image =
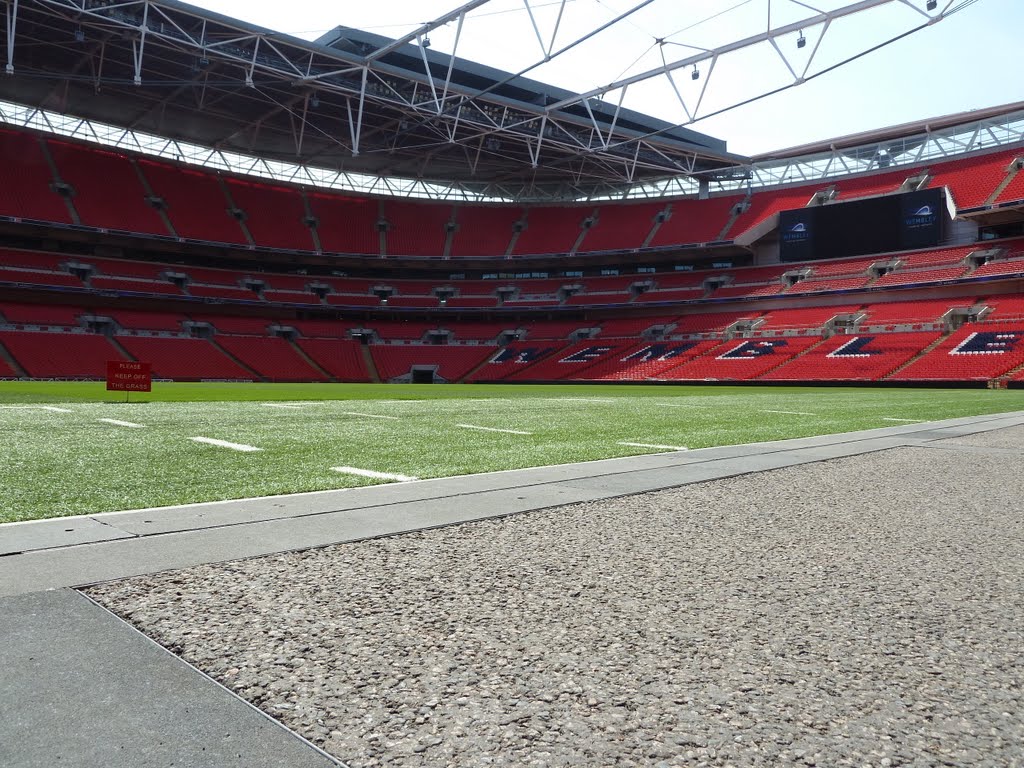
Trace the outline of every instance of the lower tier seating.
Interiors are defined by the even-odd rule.
[[[436,375],[450,382],[456,382],[462,379],[494,352],[495,348],[488,346],[407,345],[372,345],[370,349],[381,380],[386,381],[409,374],[414,366],[437,366]]]
[[[280,337],[218,336],[217,341],[225,350],[259,375],[271,381],[324,381],[329,378],[320,370],[309,363],[290,342]]]
[[[0,331],[0,342],[32,378],[67,378],[90,377],[103,378],[106,374],[106,362],[114,360],[125,360],[123,356],[106,336],[80,333],[58,333],[27,331]]]
[[[183,337],[156,337],[118,336],[118,341],[135,359],[151,363],[154,377],[181,380],[223,379],[228,380],[253,380],[253,374],[240,366],[207,340]]]
[[[1003,324],[967,324],[921,358],[893,376],[892,380],[910,381],[915,380],[929,381],[934,380],[958,381],[987,380],[1007,374],[1024,363],[1024,324],[1020,323]]]
[[[300,349],[336,380],[346,382],[364,382],[370,380],[360,343],[352,340],[325,338],[298,339],[296,343]]]
[[[942,336],[937,332],[917,332],[870,335],[836,335],[807,353],[763,375],[760,380],[773,381],[814,381],[823,380],[864,381],[876,381],[890,374]]]
[[[819,336],[807,337],[734,339],[711,352],[663,372],[661,378],[672,380],[698,381],[703,380],[747,380],[760,377],[821,341]]]

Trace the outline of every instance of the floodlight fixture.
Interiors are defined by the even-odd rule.
[[[937,0],[928,0],[926,4],[926,10],[930,11],[934,11],[937,7]]]
[[[797,48],[804,48],[806,45],[806,39],[801,31],[797,40]]]
[[[84,31],[81,27],[77,27],[74,34],[74,38],[76,42],[81,43],[85,41],[86,37]]]
[[[320,101],[317,94],[313,93],[310,99],[310,106],[315,109],[320,107]]]
[[[691,74],[691,79],[695,81],[699,79],[700,77],[700,73],[696,65],[695,64],[693,70]]]

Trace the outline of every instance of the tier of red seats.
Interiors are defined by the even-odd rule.
[[[100,275],[91,277],[88,282],[91,289],[102,291],[111,291],[131,293],[177,295],[181,295],[181,291],[176,284],[165,281],[148,280],[128,278],[108,277]]]
[[[322,368],[338,381],[351,382],[360,382],[369,381],[370,377],[364,360],[360,343],[352,340],[324,338],[299,338],[295,343]]]
[[[898,255],[897,257],[901,262],[900,269],[913,269],[931,266],[952,265],[962,263],[964,258],[970,253],[982,247],[981,245],[974,245],[965,247],[930,250]]]
[[[660,225],[649,243],[649,247],[662,247],[718,241],[723,230],[729,221],[732,209],[744,198],[740,195],[728,195],[702,200],[688,200],[675,202],[671,205],[669,218]]]
[[[895,171],[880,173],[838,181],[835,185],[838,194],[837,199],[841,201],[897,192],[905,181],[914,172],[903,169]]]
[[[507,254],[513,233],[513,225],[523,217],[523,211],[520,207],[500,206],[481,206],[467,205],[458,208],[456,212],[458,228],[452,239],[451,257],[502,256]]]
[[[846,290],[852,290],[866,287],[872,280],[871,276],[864,275],[854,277],[819,279],[808,279],[799,281],[784,291],[788,294],[813,293],[817,292]]]
[[[0,331],[0,342],[32,378],[45,378],[106,377],[106,361],[126,359],[106,336],[82,333],[56,333],[33,331]]]
[[[387,255],[439,256],[444,253],[445,245],[448,236],[447,227],[452,218],[452,205],[424,202],[420,203],[408,201],[389,200],[384,205],[384,216],[389,224],[386,236]]]
[[[624,250],[632,250],[641,248],[654,227],[656,215],[666,207],[663,202],[653,203],[606,205],[599,208],[595,224],[588,230],[579,250],[585,252]]]
[[[871,265],[884,258],[875,256],[868,258],[848,259],[839,261],[817,262],[810,265],[813,278],[866,274]]]
[[[691,301],[703,298],[706,291],[702,288],[679,288],[681,289],[655,290],[645,292],[636,297],[635,303],[674,302]]]
[[[158,212],[146,202],[147,193],[130,159],[126,156],[113,151],[88,148],[51,139],[48,143],[50,152],[62,180],[72,186],[75,192],[73,203],[82,224],[99,228],[169,236],[170,232]]]
[[[846,305],[842,306],[813,307],[771,310],[762,317],[762,321],[756,328],[760,331],[767,330],[815,328],[820,328],[829,320],[838,315],[845,314],[858,313],[861,305]]]
[[[506,380],[555,354],[566,346],[564,342],[552,341],[536,341],[534,342],[521,342],[504,347],[490,355],[486,363],[468,376],[467,381],[474,382]]]
[[[413,366],[438,366],[437,375],[450,382],[460,381],[494,352],[495,348],[486,346],[410,345],[371,345],[370,350],[381,381],[388,381],[410,373]]]
[[[991,296],[977,303],[994,309],[985,320],[997,320],[1024,319],[1024,296],[1017,294],[1003,294]]]
[[[240,317],[213,315],[204,315],[192,314],[192,320],[211,324],[217,333],[224,334],[256,335],[261,336],[266,335],[268,327],[273,321],[268,318],[260,317]]]
[[[516,370],[502,379],[508,381],[531,381],[586,380],[589,369],[601,362],[623,355],[625,351],[635,346],[634,341],[588,339],[576,343],[521,370]]]
[[[870,326],[931,322],[936,322],[951,309],[955,307],[968,308],[975,302],[974,298],[969,297],[960,300],[950,299],[908,301],[873,304],[864,308],[866,316],[861,325]]]
[[[726,311],[724,312],[703,312],[685,315],[677,318],[675,327],[672,331],[673,334],[690,334],[719,332],[723,331],[741,319],[754,319],[762,313],[758,311]]]
[[[979,267],[969,274],[970,278],[1002,275],[1019,274],[1024,273],[1024,259],[1014,259],[1012,260],[998,260],[987,263]]]
[[[273,186],[265,182],[226,179],[225,183],[235,206],[246,214],[245,223],[255,245],[281,249],[315,251],[310,230],[303,221],[306,216],[305,205],[300,191],[295,188]]]
[[[680,341],[653,341],[641,343],[605,356],[584,371],[572,378],[593,381],[640,381],[658,378],[666,371],[696,357],[704,354],[722,342],[718,340],[688,342]]]
[[[918,283],[926,283],[955,280],[965,274],[967,267],[959,265],[951,267],[929,270],[919,270],[909,271],[899,270],[888,273],[880,277],[873,283],[873,287],[878,287]]]
[[[938,332],[915,332],[872,335],[836,335],[807,353],[762,376],[759,380],[772,381],[814,381],[821,380],[876,381],[891,373],[923,350],[942,335]]]
[[[408,340],[417,341],[421,339],[427,331],[437,329],[437,323],[427,323],[419,321],[401,321],[367,320],[360,327],[374,330],[382,340]]]
[[[32,285],[62,287],[83,287],[83,282],[72,274],[58,272],[47,272],[35,270],[25,270],[0,268],[0,282],[22,285]]]
[[[62,271],[64,264],[75,259],[75,257],[56,253],[45,253],[23,250],[0,248],[0,266],[7,268],[19,268],[57,272]]]
[[[519,322],[515,324],[526,328],[528,340],[532,341],[540,339],[567,339],[571,333],[581,328],[592,327],[598,323],[589,323],[584,320],[572,320],[570,321],[553,321]]]
[[[218,179],[213,173],[140,159],[138,164],[155,195],[164,201],[166,213],[178,236],[184,238],[235,244],[248,244],[238,221],[229,214],[229,204]]]
[[[514,323],[500,322],[454,322],[446,321],[439,324],[440,329],[451,331],[455,339],[459,341],[494,341],[501,332],[508,330],[513,330]]]
[[[496,296],[487,297],[475,296],[456,296],[447,299],[444,305],[450,308],[491,308],[497,306],[498,300]]]
[[[21,324],[61,326],[79,326],[78,316],[84,313],[82,309],[76,307],[46,304],[26,304],[10,302],[11,303],[0,303],[0,315],[10,324]]]
[[[942,186],[948,186],[958,209],[967,209],[984,205],[999,185],[1006,177],[1012,163],[1023,151],[1019,148],[997,152],[983,156],[977,156],[936,164],[931,167],[931,178],[928,185],[931,188]]]
[[[711,298],[719,299],[744,297],[753,296],[765,296],[778,294],[784,289],[781,281],[767,285],[731,285],[718,288],[710,294]]]
[[[1024,174],[1017,171],[1011,181],[999,195],[994,203],[998,204],[1024,200]]]
[[[150,337],[121,335],[117,337],[118,342],[137,360],[151,362],[154,377],[181,380],[222,379],[231,380],[252,380],[254,375],[237,364],[209,341],[195,338],[175,337]]]
[[[307,362],[286,339],[275,337],[226,336],[217,336],[217,342],[232,355],[261,376],[271,381],[321,381],[328,380],[326,376]]]
[[[380,237],[377,227],[380,217],[378,200],[321,193],[308,193],[307,197],[311,213],[317,220],[317,232],[323,251],[333,252],[380,256]]]
[[[282,325],[291,327],[298,331],[302,336],[307,337],[347,338],[349,329],[355,326],[353,321],[340,320],[336,321],[292,320],[282,321]]]
[[[890,378],[894,380],[913,380],[984,381],[1003,375],[1024,363],[1024,324],[1018,323],[1001,324],[965,325],[924,356]]]
[[[589,214],[589,209],[574,207],[552,207],[529,209],[526,228],[521,232],[516,240],[512,253],[516,255],[545,254],[564,254],[570,252],[582,232],[582,222]]]
[[[171,313],[151,312],[119,309],[115,310],[97,309],[93,313],[100,316],[109,316],[123,329],[135,329],[180,332],[187,317],[183,315]]]
[[[808,185],[795,188],[786,188],[756,191],[752,196],[748,210],[738,216],[727,233],[727,237],[731,240],[772,216],[782,211],[802,208],[806,206],[815,192],[822,188],[822,183],[815,185]]]
[[[0,155],[4,160],[4,174],[6,181],[0,185],[0,215],[14,218],[70,224],[72,220],[64,199],[51,188],[55,180],[37,135],[18,131],[0,130]],[[9,182],[17,179],[17,183]]]
[[[102,275],[112,277],[121,277],[138,278],[150,280],[165,280],[164,273],[170,271],[177,271],[172,266],[167,264],[119,259],[108,259],[89,256],[87,257],[76,257],[72,259],[77,263],[88,265],[94,268],[94,275]],[[64,257],[64,261],[71,261],[69,257]]]
[[[299,291],[277,290],[264,290],[261,295],[265,301],[279,303],[321,305],[322,302],[319,296],[311,293]]]
[[[648,329],[657,325],[666,325],[674,323],[676,319],[674,316],[648,316],[636,318],[621,318],[602,320],[600,325],[601,329],[600,338],[607,338],[624,337],[635,338]]]
[[[254,301],[259,298],[251,289],[238,286],[214,285],[208,285],[189,283],[187,288],[189,295],[197,297],[222,299],[232,301]]]
[[[758,378],[776,367],[781,365],[820,341],[820,336],[805,337],[738,339],[725,343],[706,354],[663,372],[661,377],[670,380],[748,380]]]
[[[588,292],[570,296],[565,300],[564,304],[568,306],[592,306],[629,303],[632,298],[631,294],[627,292],[618,292],[614,293],[600,292]]]

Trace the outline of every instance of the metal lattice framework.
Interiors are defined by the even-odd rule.
[[[779,87],[795,86],[818,74],[813,67],[834,23],[891,4],[909,6],[921,16],[916,31],[945,17],[956,0],[930,15],[909,0],[862,0],[825,12],[797,0],[781,0],[809,9],[804,18],[720,46],[675,59],[585,93],[572,93],[527,79],[529,72],[589,41],[657,1],[640,0],[615,17],[564,43],[554,42],[569,0],[561,0],[553,29],[545,28],[535,12],[539,0],[523,0],[538,44],[538,61],[516,73],[500,72],[457,58],[468,21],[491,0],[474,0],[394,41],[343,27],[312,43],[169,0],[4,0],[6,77],[0,78],[0,98],[36,109],[33,114],[63,114],[122,130],[140,147],[171,141],[194,161],[204,151],[218,164],[262,175],[294,175],[290,180],[434,197],[513,200],[594,199],[694,192],[700,187],[723,189],[757,179],[749,159],[727,153],[724,143],[682,127],[708,116],[700,111],[721,60],[756,45],[772,46],[793,78]],[[667,80],[687,118],[676,124],[656,120],[624,107],[630,87],[658,78]],[[819,29],[809,59],[799,68],[784,52],[778,41],[811,28]],[[699,67],[706,73],[696,97],[685,97],[674,78],[680,70]],[[455,27],[453,50],[445,54],[428,46],[428,34],[444,26]]]

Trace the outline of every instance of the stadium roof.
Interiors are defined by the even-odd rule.
[[[172,0],[8,0],[14,16],[7,77],[0,78],[0,98],[204,146],[276,160],[375,175],[425,179],[483,189],[502,187],[502,197],[564,196],[599,185],[621,188],[648,180],[731,168],[747,159],[727,153],[725,142],[604,102],[430,50],[428,46],[340,27],[312,43]]]

